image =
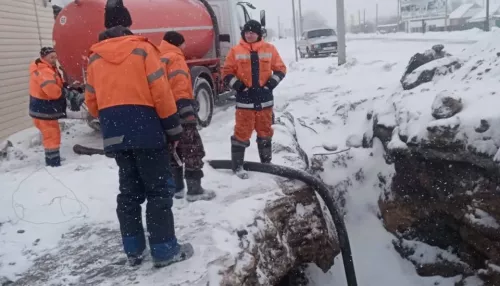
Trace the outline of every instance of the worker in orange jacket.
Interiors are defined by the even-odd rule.
[[[250,146],[250,138],[255,129],[257,133],[257,141],[260,159],[262,163],[270,163],[272,159],[272,141],[273,133],[272,124],[274,100],[273,91],[286,75],[286,67],[276,49],[273,45],[262,40],[262,28],[260,23],[255,20],[251,20],[244,25],[241,33],[242,37],[239,44],[232,48],[228,54],[223,69],[223,78],[225,83],[237,92],[236,99],[236,110],[234,134],[231,138],[231,147],[233,170],[237,176],[243,179],[247,179],[248,175],[243,169],[245,149]]]
[[[197,128],[197,121],[194,108],[195,100],[193,94],[192,82],[189,68],[188,68],[183,51],[186,45],[184,37],[179,33],[174,31],[170,31],[165,33],[163,40],[160,45],[161,61],[168,79],[174,96],[184,132],[181,137],[177,147],[170,146],[172,172],[176,183],[176,192],[174,197],[181,199],[184,195],[184,176],[186,180],[187,190],[187,201],[192,202],[200,200],[212,200],[215,196],[215,192],[204,189],[201,185],[201,180],[204,175],[202,169],[204,165],[203,159],[205,152],[202,140]],[[178,162],[175,158],[178,153]],[[186,164],[184,169],[182,163]]]
[[[58,119],[66,117],[66,99],[64,95],[63,80],[56,67],[57,57],[55,50],[50,47],[43,47],[40,52],[40,57],[30,64],[29,70],[30,76],[29,86],[30,92],[29,114],[33,119],[34,124],[40,131],[42,135],[42,141],[45,151],[45,161],[47,166],[56,167],[61,165],[60,149],[61,141],[61,133]]]
[[[176,237],[172,209],[175,183],[171,175],[167,144],[176,145],[182,135],[182,130],[174,98],[160,61],[159,49],[144,37],[135,35],[127,28],[132,24],[129,12],[121,1],[108,1],[105,10],[105,25],[107,29],[99,35],[99,41],[90,48],[85,97],[89,112],[93,117],[99,117],[106,154],[115,158],[119,169],[120,192],[117,197],[117,214],[120,224],[123,246],[131,265],[137,265],[143,262],[143,253],[146,249],[145,234],[142,222],[141,204],[147,200],[146,219],[151,256],[155,267],[164,267],[190,258],[194,252],[190,243],[179,244]]]

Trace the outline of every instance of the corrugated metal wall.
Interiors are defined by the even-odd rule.
[[[33,125],[28,115],[29,85],[29,63],[38,57],[38,52],[42,46],[52,46],[52,31],[54,20],[51,5],[47,0],[0,0],[0,140],[12,134]]]

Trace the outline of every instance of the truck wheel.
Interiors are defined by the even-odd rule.
[[[308,58],[310,58],[314,57],[314,53],[311,52],[307,46],[306,51],[306,52],[308,56]]]
[[[208,81],[204,78],[198,77],[196,80],[194,88],[194,96],[196,101],[198,105],[196,115],[198,123],[201,127],[207,127],[210,123],[213,115],[214,103],[214,98],[212,89]]]

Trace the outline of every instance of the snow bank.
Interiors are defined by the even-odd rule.
[[[497,109],[500,103],[497,93],[500,86],[498,79],[500,72],[497,67],[500,63],[500,56],[499,39],[500,31],[496,30],[489,35],[489,37],[471,46],[462,53],[455,55],[463,63],[462,67],[451,74],[435,78],[432,82],[424,84],[411,91],[401,91],[399,87],[395,89],[395,93],[388,97],[386,102],[381,103],[380,107],[375,109],[375,116],[388,117],[387,104],[391,104],[395,125],[391,122],[381,123],[387,127],[393,127],[398,126],[400,138],[405,138],[406,143],[415,145],[438,144],[442,147],[446,145],[460,146],[482,156],[493,158],[497,152],[500,145],[500,131],[496,127],[500,122],[500,116]],[[442,97],[448,97],[460,103],[463,107],[445,118],[436,115],[436,110],[442,107]],[[438,65],[439,60],[433,62]]]

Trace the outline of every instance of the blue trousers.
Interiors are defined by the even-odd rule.
[[[114,154],[116,162],[119,168],[119,187],[120,193],[117,197],[117,212],[122,238],[125,253],[130,257],[141,255],[146,248],[146,240],[142,220],[141,204],[147,200],[146,211],[146,222],[149,235],[149,241],[152,257],[156,260],[168,260],[178,253],[179,249],[175,234],[173,213],[171,209],[173,204],[173,195],[175,191],[175,183],[171,175],[168,149],[139,149],[119,151]]]

